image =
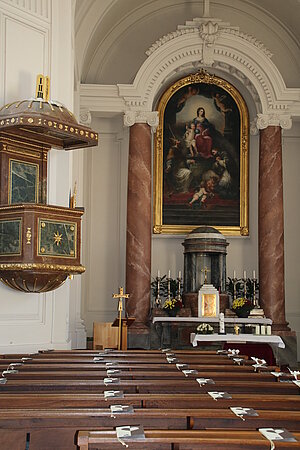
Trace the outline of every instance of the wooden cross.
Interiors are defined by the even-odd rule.
[[[211,271],[205,266],[204,269],[201,269],[201,272],[204,272],[204,278],[205,276],[204,280],[204,284],[206,284],[207,280],[207,273]]]
[[[122,326],[122,316],[123,304],[122,300],[123,298],[125,299],[129,298],[129,294],[124,294],[123,286],[119,288],[119,293],[117,294],[113,294],[112,296],[113,298],[117,298],[119,299],[118,303],[119,319],[118,339],[118,350],[121,350],[121,346]]]

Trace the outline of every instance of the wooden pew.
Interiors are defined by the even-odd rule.
[[[81,370],[75,371],[67,370],[61,369],[62,370],[50,371],[23,371],[21,370],[17,373],[11,373],[4,376],[9,380],[41,380],[45,379],[52,380],[82,380],[103,379],[108,377],[107,370],[95,370],[91,371],[87,370]],[[229,380],[233,381],[237,380],[250,382],[255,381],[266,381],[271,382],[275,380],[274,375],[266,372],[262,373],[252,372],[244,372],[232,369],[232,371],[220,372],[222,371],[215,372],[203,370],[188,375],[189,378],[193,379],[201,377],[204,378],[211,378],[215,380]],[[145,370],[119,370],[116,375],[112,374],[110,376],[115,376],[123,380],[157,379],[169,379],[183,380],[187,378],[187,377],[183,372],[176,369],[171,370],[171,366],[166,368],[170,370],[149,371]],[[289,380],[293,378],[287,374],[285,379]]]
[[[4,392],[88,392],[86,391],[103,392],[106,390],[121,390],[127,393],[170,393],[174,392],[189,393],[195,393],[211,391],[223,391],[231,393],[255,393],[279,395],[297,395],[300,389],[293,383],[279,383],[275,381],[270,382],[266,381],[254,381],[250,383],[246,381],[230,381],[218,380],[213,384],[209,384],[200,386],[195,379],[187,378],[179,381],[175,379],[170,380],[166,379],[159,379],[121,380],[117,383],[113,382],[105,385],[104,380],[46,380],[48,379],[40,380],[7,380],[7,384],[0,384],[0,395]]]
[[[125,441],[130,444],[130,448],[145,450],[157,449],[164,450],[218,450],[221,448],[223,450],[241,449],[246,450],[257,450],[270,449],[270,442],[257,431],[218,430],[207,430],[203,431],[191,430],[184,431],[162,430],[145,430],[145,440],[138,441],[128,440]],[[103,450],[110,450],[120,448],[120,442],[117,440],[115,431],[99,431],[92,432],[84,431],[80,431],[78,435],[78,445],[80,450],[88,450],[92,449]],[[300,433],[293,433],[298,442],[291,442],[285,443],[276,441],[276,449],[286,450],[290,450],[294,448],[300,448]]]
[[[172,408],[177,409],[183,408],[196,409],[202,408],[207,409],[221,409],[233,406],[250,407],[256,409],[267,410],[300,411],[300,395],[294,395],[283,396],[275,395],[247,394],[231,393],[232,399],[222,399],[222,401],[215,401],[212,397],[205,393],[191,394],[176,393],[168,394],[124,394],[123,398],[113,398],[105,399],[103,393],[11,393],[2,393],[0,396],[0,409],[23,408],[29,409],[38,408],[50,409],[71,408],[106,408],[113,404],[131,405],[135,408],[157,408],[168,409]]]

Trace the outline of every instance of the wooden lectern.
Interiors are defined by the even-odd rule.
[[[135,320],[135,318],[127,317],[129,318],[121,318],[121,327],[120,324],[120,319],[116,318],[112,324],[113,327],[119,327],[119,331],[121,328],[120,338],[118,342],[118,349],[121,350],[127,350],[127,333],[128,329]]]
[[[127,318],[122,317],[123,305],[123,300],[127,299],[129,296],[129,294],[125,294],[122,287],[119,288],[119,293],[117,294],[112,294],[113,298],[117,298],[118,300],[118,305],[119,317],[115,319],[112,325],[113,326],[118,327],[118,350],[127,350],[127,328],[134,322],[135,318]]]

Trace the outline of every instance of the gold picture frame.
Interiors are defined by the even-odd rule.
[[[201,225],[213,226],[225,235],[249,235],[248,199],[249,193],[249,118],[247,106],[239,91],[228,81],[203,71],[180,79],[167,89],[158,102],[159,123],[155,136],[154,159],[153,234],[186,234]]]

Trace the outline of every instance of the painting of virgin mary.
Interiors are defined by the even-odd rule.
[[[231,227],[238,229],[241,225],[241,194],[245,195],[245,185],[240,176],[241,172],[241,144],[243,140],[243,126],[248,117],[246,107],[242,98],[234,90],[234,96],[225,84],[213,83],[209,77],[209,82],[194,82],[182,86],[161,103],[160,117],[162,124],[162,148],[157,148],[162,154],[162,214],[161,221],[163,226],[174,227],[208,225],[219,227]]]

